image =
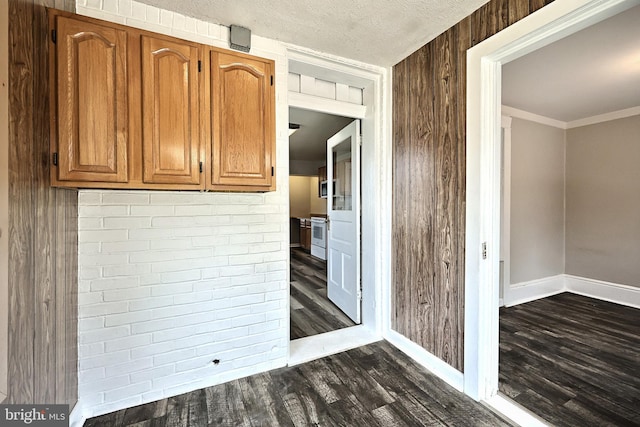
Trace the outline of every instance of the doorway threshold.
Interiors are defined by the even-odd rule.
[[[493,410],[521,426],[532,427],[551,427],[551,425],[537,415],[510,399],[501,393],[498,394],[482,402],[493,409]]]
[[[382,336],[375,333],[362,324],[351,327],[316,335],[297,339],[290,341],[288,366],[293,366],[366,345],[382,340]]]

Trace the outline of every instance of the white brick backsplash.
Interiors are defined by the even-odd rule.
[[[183,349],[174,351],[166,352],[153,357],[153,361],[156,366],[163,365],[169,363],[173,363],[192,358],[196,356],[196,350],[192,348],[187,349]]]
[[[147,287],[139,287],[132,289],[121,290],[105,291],[103,293],[103,302],[122,301],[128,301],[143,298],[149,297],[151,293],[151,289]]]
[[[99,291],[121,289],[126,289],[131,288],[137,286],[138,282],[137,277],[133,276],[132,277],[116,278],[105,278],[93,280],[90,283],[90,287],[91,291]]]
[[[145,217],[113,217],[109,218],[104,218],[103,223],[103,227],[106,229],[126,229],[147,228],[151,228],[151,218]]]
[[[138,206],[130,206],[130,216],[145,216],[149,217],[166,216],[170,216],[174,215],[174,206],[163,206],[151,205],[149,206],[142,205]]]
[[[189,293],[194,291],[193,287],[193,283],[181,283],[177,284],[155,285],[151,286],[151,293],[153,297],[164,296],[171,296],[182,293]],[[173,299],[171,299],[171,304],[173,304]]]
[[[96,329],[100,329],[104,327],[104,317],[97,317],[95,318],[90,318],[86,319],[83,323],[79,325],[79,331],[82,332]]]
[[[79,231],[79,240],[82,244],[86,243],[95,242],[119,242],[127,240],[128,236],[127,230],[108,230],[105,229],[101,230],[83,230]]]
[[[147,382],[136,383],[125,387],[114,389],[110,391],[104,393],[104,397],[105,401],[115,400],[123,396],[137,396],[152,389],[151,381],[145,381]],[[133,402],[139,402],[138,398],[133,398]],[[125,401],[129,401],[128,397]]]
[[[182,283],[186,281],[193,281],[201,279],[201,273],[198,269],[184,271],[164,273],[161,274],[161,283]]]
[[[101,252],[101,243],[99,242],[86,242],[78,245],[78,253],[85,254],[96,254]]]
[[[153,316],[151,312],[147,311],[139,311],[135,312],[129,312],[118,314],[112,314],[105,317],[105,327],[112,327],[124,325],[134,325],[138,323],[152,320]]]
[[[130,336],[108,341],[105,344],[105,352],[109,352],[138,347],[143,346],[150,344],[152,340],[150,334],[148,335],[138,335]],[[112,367],[107,368],[107,373],[110,373],[109,369],[112,369]],[[116,366],[122,366],[121,364]],[[138,362],[139,360],[135,361]]]
[[[123,337],[130,335],[128,327],[124,327],[108,327],[100,329],[97,329],[86,331],[79,337],[79,344],[88,344],[96,342],[105,342]]]
[[[99,355],[104,353],[105,343],[103,342],[95,342],[97,343],[85,344],[80,344],[78,348],[79,353],[79,357],[84,359],[85,358],[94,356]],[[104,369],[103,367],[99,369]]]
[[[102,268],[101,277],[107,278],[120,276],[129,277],[142,276],[151,273],[151,265],[147,264],[125,264],[121,265],[116,265],[106,266]],[[87,268],[90,272],[94,270]],[[95,278],[93,277],[85,277],[88,278]]]
[[[102,192],[98,191],[86,190],[78,193],[78,202],[80,206],[101,205],[101,200]]]
[[[254,36],[253,54],[276,59],[276,155],[277,191],[268,193],[229,193],[174,191],[80,190],[78,211],[79,245],[79,401],[88,416],[94,416],[286,365],[288,337],[288,182],[288,150],[287,61],[285,47],[278,42]],[[228,44],[228,28],[130,0],[89,1],[77,4],[77,13],[226,48]],[[222,362],[216,366],[209,362],[218,357]]]
[[[79,319],[81,319],[99,316],[109,315],[127,312],[128,308],[126,302],[116,302],[92,304],[85,304],[85,303],[81,296],[79,296]],[[101,293],[99,297],[102,297]]]
[[[169,296],[154,297],[146,298],[142,300],[129,301],[129,311],[148,310],[154,308],[160,307],[169,306],[173,304],[173,296],[169,295]]]
[[[147,18],[146,10],[146,6],[143,4],[136,1],[132,1],[132,9],[131,16],[135,19],[142,21],[145,21]]]
[[[115,193],[104,192],[102,195],[102,205],[149,205],[149,193],[131,193],[121,192]]]
[[[92,204],[84,205],[79,203],[78,210],[79,218],[102,218],[114,216],[123,216],[128,214],[128,207],[123,205],[117,206],[107,206]]]

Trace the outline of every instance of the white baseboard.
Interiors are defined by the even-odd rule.
[[[543,298],[560,293],[565,292],[565,285],[564,274],[558,275],[521,283],[513,284],[507,289],[505,289],[504,300],[505,306],[509,307]]]
[[[290,342],[289,351],[288,366],[294,366],[324,357],[376,342],[383,338],[363,325],[356,325],[356,326],[293,340]]]
[[[69,427],[82,427],[87,419],[88,418],[80,401],[78,401],[73,408],[70,413],[69,418]]]
[[[546,423],[543,419],[509,399],[499,394],[484,401],[486,404],[504,416],[515,422],[520,426],[533,427],[548,427],[551,425]]]
[[[565,275],[565,287],[566,291],[585,296],[618,304],[640,309],[640,287],[637,287],[581,277],[570,275]]]
[[[568,292],[635,308],[640,308],[640,287],[631,286],[565,274],[561,274],[527,282],[513,284],[505,293],[504,304],[508,307],[532,301],[564,292]]]
[[[389,329],[384,335],[384,338],[419,364],[446,382],[457,390],[463,393],[463,373],[457,370],[439,358],[429,352],[420,346],[397,332]]]

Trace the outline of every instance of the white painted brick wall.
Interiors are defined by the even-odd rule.
[[[288,141],[287,64],[284,47],[277,42],[253,36],[251,53],[276,60],[277,173],[278,191],[262,194],[94,190],[84,190],[79,193],[79,402],[86,417],[98,415],[286,365],[288,344]],[[226,48],[229,29],[129,0],[77,0],[77,13]],[[211,363],[212,359],[220,359],[218,366]]]

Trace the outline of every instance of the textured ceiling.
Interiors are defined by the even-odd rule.
[[[630,9],[511,62],[503,65],[503,104],[540,115],[567,122],[634,107],[640,106],[640,5]]]
[[[145,3],[210,22],[229,26],[233,24],[250,28],[252,34],[298,45],[318,51],[377,65],[388,66],[395,64],[484,4],[487,0],[328,0],[321,1],[305,0],[149,0],[137,0]]]

